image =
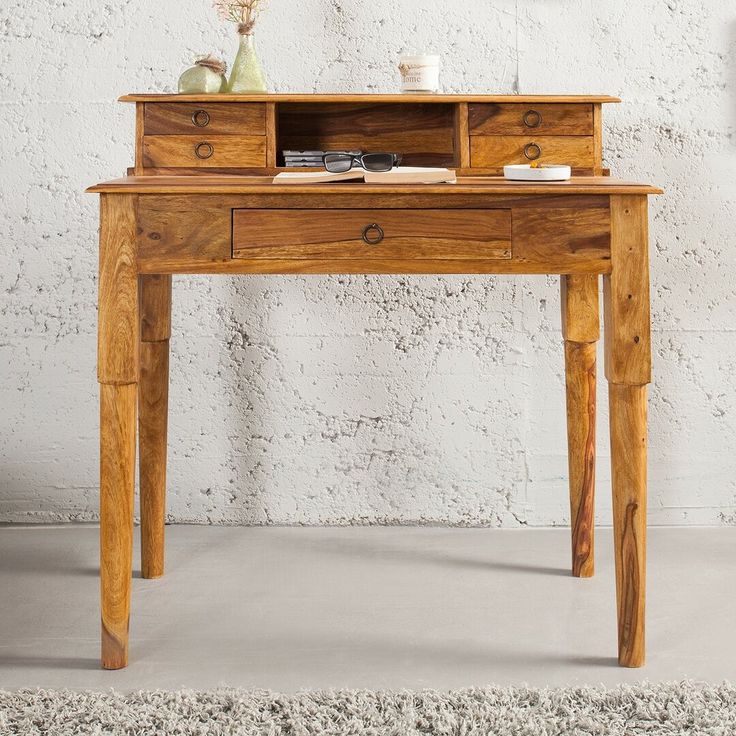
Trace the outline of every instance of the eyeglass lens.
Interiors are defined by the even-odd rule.
[[[368,171],[381,172],[386,171],[390,171],[394,165],[395,158],[394,154],[388,153],[372,153],[362,155],[362,166]]]
[[[323,161],[326,171],[333,173],[340,173],[348,171],[352,168],[353,160],[354,157],[350,154],[327,154],[323,157]]]

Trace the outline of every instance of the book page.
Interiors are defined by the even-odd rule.
[[[349,171],[340,173],[331,173],[326,171],[306,172],[283,172],[276,175],[272,181],[276,184],[283,184],[326,183],[351,180],[363,180],[365,172],[361,169],[353,169]]]

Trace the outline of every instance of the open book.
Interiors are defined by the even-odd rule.
[[[325,171],[303,172],[285,172],[277,174],[273,179],[273,183],[280,184],[327,183],[354,180],[361,180],[371,184],[423,184],[456,183],[456,171],[445,168],[415,167],[398,167],[389,171],[383,172],[374,172],[366,171],[361,168],[355,168],[343,173],[332,173]]]

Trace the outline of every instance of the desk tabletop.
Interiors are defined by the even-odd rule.
[[[559,182],[531,182],[509,181],[502,177],[484,176],[458,177],[457,184],[420,185],[414,184],[393,184],[389,185],[346,182],[319,184],[274,184],[272,176],[193,175],[189,176],[129,176],[97,184],[87,189],[88,193],[175,194],[381,194],[393,193],[414,194],[440,194],[444,193],[471,194],[568,194],[572,195],[661,194],[662,190],[652,185],[624,181],[609,177],[582,176]]]
[[[388,94],[380,93],[339,93],[317,94],[291,93],[264,93],[258,94],[130,94],[118,98],[122,102],[174,102],[207,103],[230,102],[275,102],[298,103],[330,102],[353,103],[456,103],[460,102],[537,104],[546,103],[616,103],[621,102],[620,98],[607,95],[551,95],[443,94],[399,93]]]

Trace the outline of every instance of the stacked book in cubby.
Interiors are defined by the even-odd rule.
[[[285,167],[290,168],[323,168],[323,156],[327,153],[348,153],[354,155],[359,155],[362,151],[326,151],[310,150],[306,151],[288,150],[282,152]]]

